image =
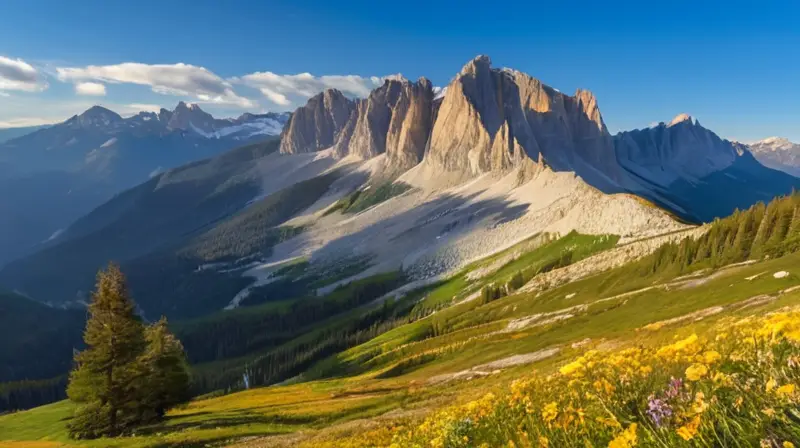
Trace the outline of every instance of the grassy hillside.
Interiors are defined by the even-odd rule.
[[[198,399],[185,408],[174,410],[165,424],[143,430],[139,436],[96,442],[94,446],[187,446],[240,444],[246,446],[341,446],[388,445],[393,438],[425,437],[423,419],[443,408],[456,410],[488,392],[505,397],[513,380],[549,374],[591,349],[612,355],[632,346],[655,347],[670,343],[675,335],[704,334],[728,316],[763,315],[769,311],[800,304],[800,275],[792,272],[800,263],[800,254],[776,259],[722,269],[694,278],[691,284],[682,279],[657,282],[647,289],[622,296],[604,292],[603,284],[619,272],[611,271],[540,294],[531,293],[512,295],[481,306],[477,300],[456,305],[424,319],[402,325],[336,357],[349,360],[357,368],[341,378],[250,390],[223,396]],[[62,403],[0,418],[0,439],[66,441],[62,420],[68,416],[69,404]],[[439,318],[442,334],[423,336],[420,327]],[[469,437],[485,437],[483,426],[464,428]],[[774,272],[790,271],[787,277],[774,278]],[[459,434],[453,426],[441,434]],[[627,420],[620,430],[630,426]],[[617,433],[609,429],[610,438]],[[448,421],[443,415],[437,421]]]

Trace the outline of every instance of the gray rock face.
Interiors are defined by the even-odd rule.
[[[372,92],[369,97],[358,102],[336,144],[336,153],[341,156],[351,155],[361,159],[366,159],[386,153],[392,167],[398,169],[409,169],[422,160],[433,122],[433,88],[429,80],[422,78],[414,83],[404,79],[394,79],[386,80],[383,85]]]
[[[800,144],[794,143],[785,138],[775,137],[771,137],[760,141],[748,144],[748,148],[757,159],[766,166],[783,171],[800,178]]]
[[[286,154],[307,153],[329,148],[338,140],[341,132],[347,123],[355,104],[345,97],[339,90],[329,89],[311,98],[306,105],[296,110],[285,126],[281,135],[281,143],[280,152]]]
[[[701,126],[699,122],[685,113],[674,118],[669,124],[661,123],[657,126],[644,129],[619,133],[615,139],[617,155],[621,164],[633,173],[661,186],[667,186],[681,178],[692,180],[700,179],[730,166],[743,154],[744,149],[743,145],[721,139],[716,134]]]
[[[189,106],[181,100],[172,113],[167,124],[168,129],[189,130],[198,130],[202,132],[209,133],[215,131],[215,121],[214,117],[202,110],[195,104]]]

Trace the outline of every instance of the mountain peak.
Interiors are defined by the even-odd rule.
[[[81,115],[73,117],[70,121],[80,127],[84,128],[88,127],[107,126],[122,121],[122,117],[116,113],[104,107],[96,105],[83,112]]]
[[[466,64],[465,64],[460,73],[460,75],[471,74],[476,74],[480,71],[486,71],[490,70],[491,66],[491,60],[489,56],[485,55],[478,55]]]
[[[82,117],[92,117],[107,116],[111,117],[122,118],[118,114],[104,107],[99,105],[95,105],[88,109],[79,116]]]
[[[695,119],[690,115],[686,113],[681,113],[672,119],[668,125],[668,127],[670,127],[687,121],[691,124],[697,124]]]

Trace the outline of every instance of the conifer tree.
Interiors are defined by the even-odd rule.
[[[135,312],[135,306],[129,295],[123,274],[117,265],[111,263],[106,270],[98,272],[96,288],[88,309],[89,316],[84,334],[84,338],[87,348],[75,356],[76,367],[71,374],[68,389],[68,397],[79,405],[69,426],[70,434],[75,438],[92,438],[118,435],[131,420],[131,415],[138,406],[133,388],[138,372],[136,363],[145,346],[144,327]]]
[[[143,372],[139,386],[141,399],[141,409],[139,420],[143,422],[148,422],[161,419],[169,408],[186,401],[189,397],[189,370],[183,346],[179,340],[169,332],[166,318],[162,317],[158,322],[148,327],[145,332],[147,347],[139,361],[139,365]]]
[[[751,251],[753,258],[759,258],[763,256],[766,243],[771,235],[775,225],[777,218],[780,199],[774,199],[767,205],[754,240],[753,246]]]
[[[756,221],[754,213],[746,212],[740,219],[734,239],[731,246],[731,251],[726,261],[731,262],[737,262],[746,260],[749,256],[756,230]]]

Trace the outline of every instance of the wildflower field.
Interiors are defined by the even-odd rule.
[[[516,380],[504,394],[489,393],[477,400],[435,413],[418,426],[397,432],[392,447],[559,447],[576,446],[621,448],[638,446],[667,447],[691,446],[706,447],[793,447],[800,438],[800,391],[797,387],[800,376],[800,309],[795,308],[760,317],[726,318],[706,337],[690,336],[658,348],[628,348],[615,353],[603,353],[591,350],[549,375]]]

